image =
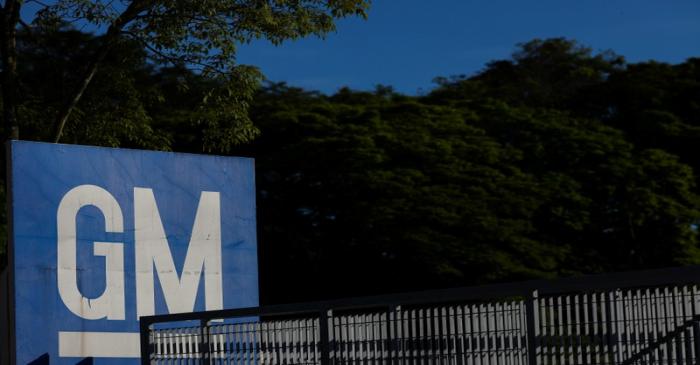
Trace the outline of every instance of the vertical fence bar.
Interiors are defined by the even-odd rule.
[[[319,313],[319,327],[320,345],[321,361],[321,365],[330,365],[330,355],[329,346],[330,342],[329,333],[328,319],[329,315],[329,310],[323,308]]]
[[[455,328],[455,342],[456,364],[459,365],[465,365],[464,352],[464,340],[466,337],[465,330],[463,324],[464,313],[461,306],[455,305],[453,310],[454,315],[453,319]]]
[[[541,302],[544,306],[543,316],[540,317],[542,330],[541,337],[541,350],[543,353],[542,360],[544,364],[550,365],[554,364],[556,357],[555,349],[552,342],[555,337],[554,332],[555,328],[554,324],[554,309],[553,298],[551,297],[542,297]]]
[[[410,365],[418,365],[420,362],[419,355],[420,357],[420,339],[418,325],[418,314],[415,309],[411,309],[407,311],[409,319],[408,335],[410,339],[410,360]]]
[[[654,332],[654,339],[657,343],[663,335],[663,329],[665,325],[663,321],[664,311],[662,307],[662,294],[659,289],[660,288],[655,288],[653,292],[654,300],[654,317],[655,319],[653,328]],[[656,356],[659,362],[663,361],[666,357],[663,346],[657,346]]]
[[[575,365],[574,358],[575,339],[573,335],[572,318],[572,304],[571,295],[566,295],[564,299],[565,312],[566,320],[566,348],[568,364]]]
[[[209,336],[209,321],[206,319],[201,319],[200,322],[200,344],[199,348],[201,359],[201,363],[204,365],[211,365],[211,348]]]
[[[527,339],[528,365],[538,365],[538,338],[539,315],[538,291],[532,291],[526,301],[526,313]]]
[[[614,310],[615,292],[611,291],[604,294],[606,298],[606,302],[605,311],[607,320],[606,321],[606,331],[607,333],[606,342],[608,350],[607,351],[607,362],[611,364],[615,364],[617,353],[617,348],[616,337],[617,327],[615,322],[617,317],[614,317]]]
[[[493,350],[494,340],[493,342],[494,327],[493,323],[491,319],[493,314],[493,306],[489,302],[485,306],[485,314],[484,321],[486,336],[485,340],[486,356],[486,363],[490,365],[495,363],[493,356]]]
[[[386,316],[387,326],[387,362],[389,365],[393,364],[394,352],[396,347],[394,343],[394,336],[396,332],[396,328],[394,326],[395,322],[393,314],[396,313],[396,306],[391,306],[387,308]]]
[[[347,320],[348,336],[347,340],[349,344],[349,359],[352,363],[356,363],[359,356],[359,346],[358,333],[356,323],[356,315],[352,314],[345,316]]]
[[[495,318],[496,340],[497,342],[495,347],[497,352],[496,360],[498,364],[506,364],[505,349],[505,338],[505,328],[504,321],[505,313],[504,308],[502,303],[497,302],[495,308]]]
[[[653,293],[648,287],[645,291],[646,301],[645,301],[647,309],[646,312],[646,325],[645,334],[648,346],[656,341],[656,334],[654,326],[655,318],[654,312],[656,307],[653,298]],[[650,355],[650,361],[654,362],[658,362],[658,349],[655,349]]]
[[[525,311],[526,313],[526,305],[527,298],[524,299],[517,302],[516,322],[518,330],[517,335],[516,344],[519,351],[518,354],[518,361],[517,365],[526,365],[528,360],[528,349],[527,343],[525,340],[528,334],[527,321]]]
[[[343,337],[343,330],[341,318],[332,315],[331,320],[333,324],[333,329],[332,333],[333,339],[333,350],[331,351],[332,355],[332,363],[339,363],[338,357],[343,355],[342,354],[344,350],[344,345],[342,341]],[[321,358],[320,353],[320,335],[319,333],[316,337],[318,356],[319,360]],[[318,329],[320,333],[320,323]]]
[[[608,334],[607,329],[608,329],[607,324],[609,321],[607,317],[607,296],[605,292],[597,293],[598,299],[599,321],[598,325],[600,334],[599,337],[600,364],[607,364],[608,349],[608,345],[607,338]]]
[[[676,322],[675,314],[673,309],[675,306],[673,302],[673,296],[666,286],[664,289],[664,302],[666,318],[666,333],[672,332]],[[667,358],[670,363],[675,360],[676,352],[676,348],[671,340],[667,342],[666,349]]]
[[[470,305],[465,305],[463,308],[463,316],[465,336],[464,340],[465,346],[466,365],[475,365],[473,335],[474,337],[473,326],[474,326],[472,318],[472,309]]]
[[[504,349],[507,350],[507,356],[506,365],[515,365],[514,358],[514,349],[513,332],[515,327],[513,325],[513,309],[512,302],[508,301],[504,303],[504,310],[507,315],[504,319],[504,324],[505,338],[506,344]]]
[[[559,359],[559,364],[565,364],[566,358],[566,348],[564,338],[565,338],[564,325],[564,313],[563,308],[562,295],[558,295],[555,297],[556,309],[556,316],[557,332],[555,344],[557,351]]]
[[[488,352],[487,342],[488,342],[486,330],[486,326],[484,318],[485,316],[485,308],[483,304],[479,303],[478,305],[474,305],[476,315],[475,320],[477,340],[477,354],[478,364],[483,365],[488,365],[488,362],[485,361],[485,356]]]
[[[598,295],[595,291],[590,294],[590,299],[589,303],[591,310],[591,314],[590,318],[591,324],[590,326],[591,330],[591,344],[592,358],[591,360],[593,364],[601,364],[601,359],[602,345],[599,340],[599,321],[598,308],[599,304],[598,299]]]
[[[697,365],[700,364],[700,323],[697,319],[693,321],[692,329],[693,327],[693,340],[694,338],[693,344],[694,348],[695,356],[693,360],[693,364]]]
[[[152,349],[150,345],[150,337],[151,335],[150,326],[148,322],[142,319],[139,323],[140,329],[140,343],[141,365],[149,365],[151,356]]]

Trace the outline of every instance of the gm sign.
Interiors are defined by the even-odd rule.
[[[17,364],[37,363],[76,364],[88,358],[99,364],[138,363],[139,349],[138,319],[142,316],[252,306],[258,305],[254,186],[254,167],[251,159],[23,142],[11,142],[11,231],[9,296],[11,361]]]

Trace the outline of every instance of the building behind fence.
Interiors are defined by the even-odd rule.
[[[700,289],[700,267],[681,268],[595,276],[551,281],[538,281],[322,302],[147,317],[141,319],[142,363],[147,364],[417,364],[502,365],[629,364],[698,364],[700,352]]]

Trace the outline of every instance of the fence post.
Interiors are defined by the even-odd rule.
[[[695,361],[696,365],[699,361],[698,358],[700,358],[700,321],[696,320],[694,320],[692,328],[693,330],[694,349],[695,355]]]
[[[396,329],[394,326],[396,323],[395,319],[392,323],[392,313],[396,314],[396,306],[389,306],[386,313],[387,319],[386,317],[387,323],[387,353],[388,355],[387,364],[391,365],[393,362],[393,357],[394,359],[393,353],[396,348],[394,341],[394,336]]]
[[[330,344],[329,327],[328,314],[329,310],[327,308],[323,308],[319,313],[319,325],[320,345],[321,361],[321,365],[330,365]]]
[[[209,327],[208,329],[209,321],[206,319],[200,319],[200,344],[199,351],[202,359],[201,363],[204,365],[211,365],[211,346],[209,336]]]
[[[151,352],[150,339],[150,324],[141,317],[139,322],[140,330],[140,343],[141,365],[149,365],[150,363]]]
[[[527,340],[528,365],[538,365],[538,349],[539,341],[538,337],[539,333],[538,329],[539,323],[539,313],[538,294],[537,289],[531,292],[526,300],[526,318]]]

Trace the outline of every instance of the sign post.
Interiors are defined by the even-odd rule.
[[[148,315],[258,306],[258,292],[254,168],[252,159],[13,141],[10,145],[9,173],[10,235],[8,296],[11,364],[24,364],[41,361],[52,364],[76,364],[88,357],[98,364],[138,364],[140,353],[138,317]]]

